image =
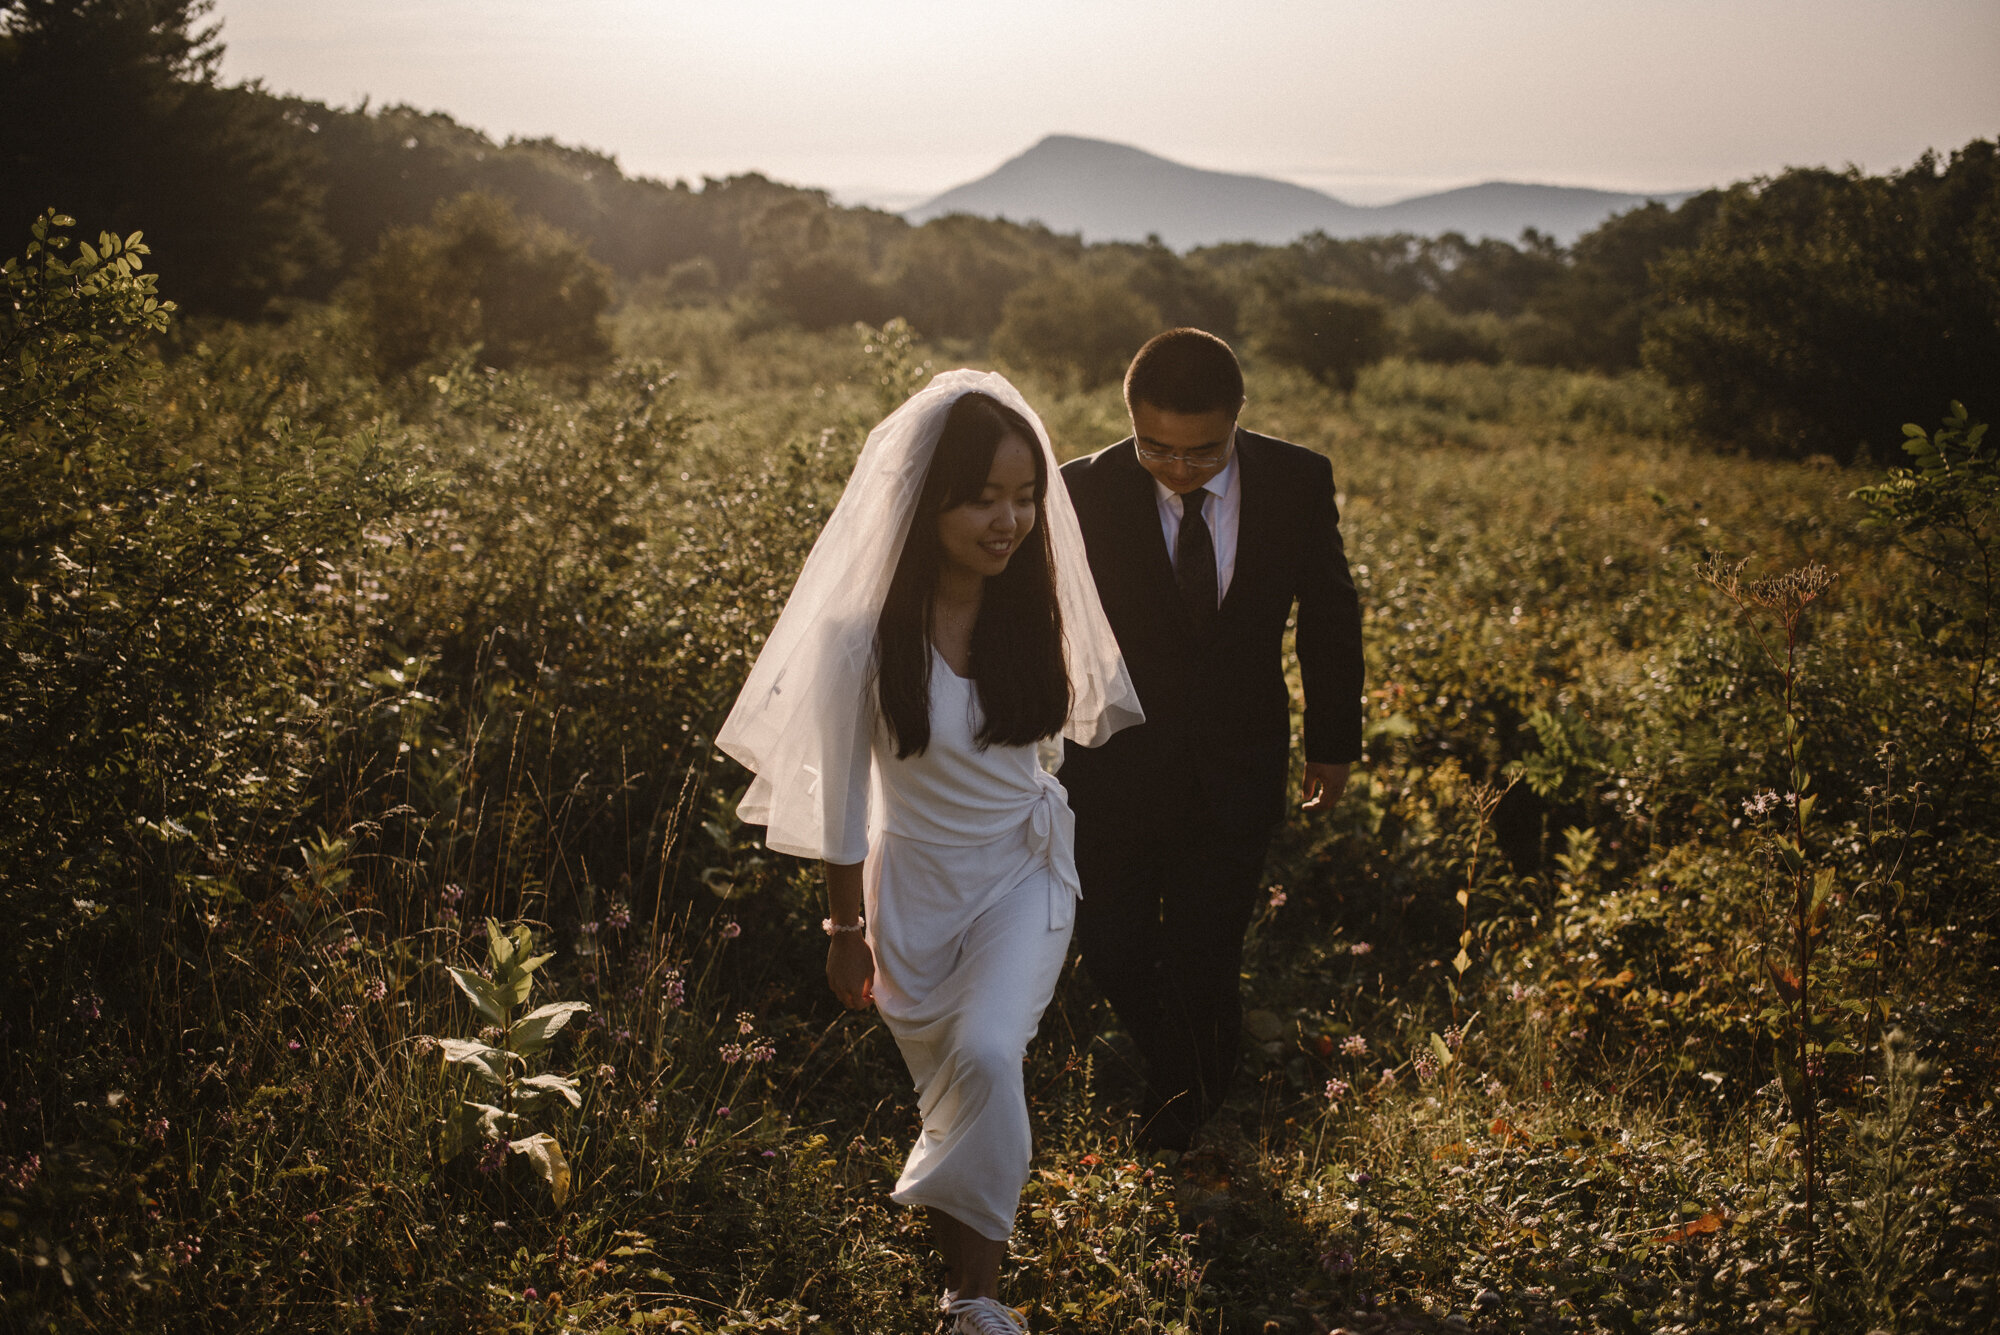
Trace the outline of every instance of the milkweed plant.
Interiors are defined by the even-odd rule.
[[[510,1153],[524,1156],[546,1183],[557,1206],[565,1205],[571,1189],[571,1170],[558,1139],[544,1127],[559,1103],[580,1108],[581,1098],[575,1079],[550,1072],[529,1073],[534,1060],[543,1056],[572,1017],[591,1010],[585,1002],[555,1001],[526,1011],[536,972],[553,957],[552,953],[532,955],[533,931],[525,922],[505,927],[492,918],[486,920],[488,973],[449,965],[445,966],[483,1024],[477,1037],[436,1039],[447,1063],[465,1066],[489,1093],[490,1102],[468,1097],[447,1119],[443,1151],[447,1162],[478,1146],[482,1172],[498,1171]]]

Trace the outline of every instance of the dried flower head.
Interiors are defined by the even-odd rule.
[[[1747,581],[1742,577],[1749,558],[1731,563],[1712,552],[1697,566],[1697,577],[1741,608],[1756,607],[1777,611],[1788,626],[1795,624],[1803,607],[1827,593],[1837,577],[1833,571],[1818,562],[1812,562],[1782,574]]]
[[[1747,600],[1757,605],[1786,612],[1794,612],[1823,595],[1832,587],[1835,577],[1832,571],[1817,562],[1811,563],[1780,575],[1754,580],[1744,590]]]

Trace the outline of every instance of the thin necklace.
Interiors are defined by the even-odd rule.
[[[956,607],[950,604],[936,603],[934,605],[949,629],[955,633],[969,628],[968,617],[976,617],[978,608],[974,603],[969,614],[965,613],[963,604]]]

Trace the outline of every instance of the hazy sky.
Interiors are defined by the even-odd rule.
[[[899,208],[981,175],[1050,132],[1122,141],[1198,167],[1280,176],[1364,204],[1495,178],[1645,191],[1710,186],[1799,164],[1899,168],[1922,151],[2000,135],[2000,3],[1995,0],[1062,0],[1000,4],[913,0],[219,0],[228,76],[347,106],[365,97],[443,111],[498,138],[548,136],[614,153],[628,172],[689,180],[749,171]]]

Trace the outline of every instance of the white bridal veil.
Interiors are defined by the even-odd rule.
[[[1016,389],[1001,375],[956,369],[940,374],[871,431],[840,500],[809,554],[795,587],[718,736],[717,746],[756,775],[738,810],[744,822],[768,826],[766,842],[774,850],[811,858],[827,857],[846,825],[851,804],[867,800],[846,782],[857,746],[865,748],[875,720],[874,661],[876,624],[910,525],[913,509],[951,403],[967,392],[983,392],[1016,411],[1032,426],[1049,477],[1043,511],[1049,528],[1072,702],[1063,735],[1091,747],[1144,717],[1090,574],[1083,539],[1043,424]]]

